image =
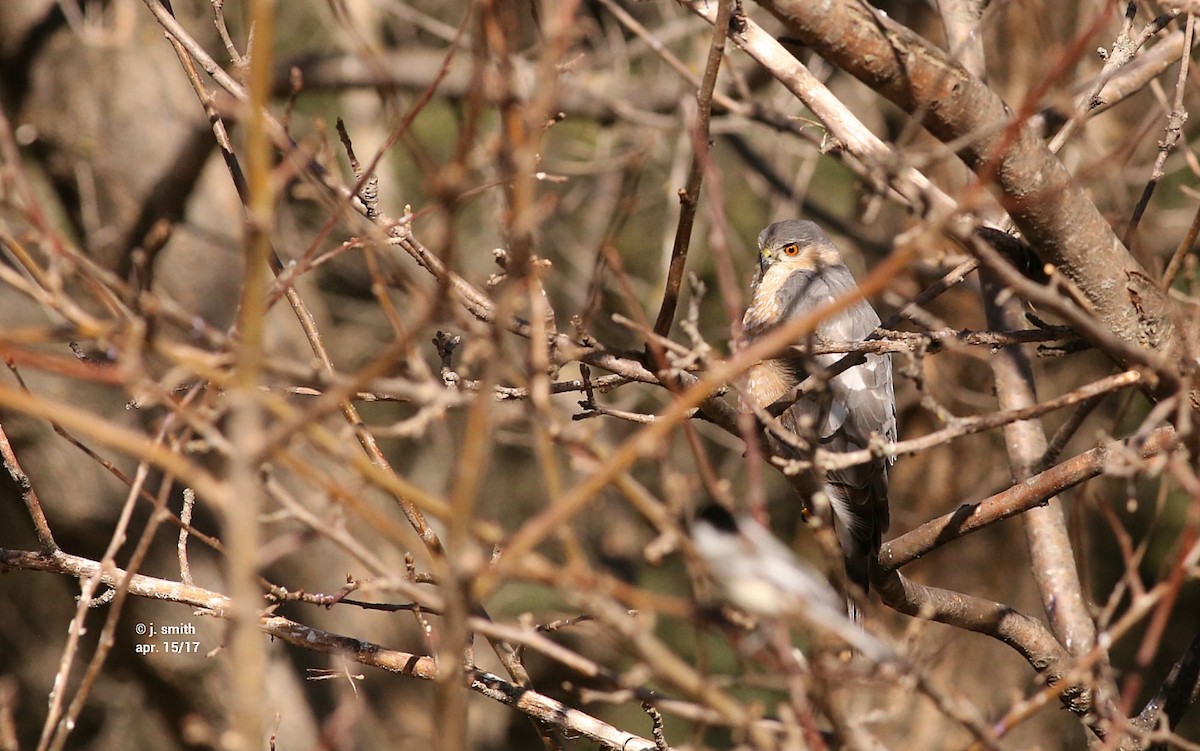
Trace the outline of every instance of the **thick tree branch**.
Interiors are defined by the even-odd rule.
[[[912,166],[901,166],[899,158],[888,145],[872,132],[814,75],[778,41],[752,20],[744,18],[740,27],[732,32],[731,37],[743,50],[765,68],[819,118],[833,140],[859,163],[873,183],[883,180],[915,210],[934,209],[940,216],[950,216],[957,208],[957,202]],[[716,22],[715,7],[702,0],[682,0],[689,10],[711,23]]]
[[[953,512],[932,520],[884,544],[879,555],[880,566],[886,570],[897,569],[950,542],[978,529],[1011,517],[1037,505],[1071,487],[1101,474],[1116,458],[1135,452],[1137,457],[1144,459],[1172,449],[1176,441],[1175,431],[1169,427],[1161,427],[1142,437],[1108,443],[1080,454],[1003,491],[977,502],[963,504]]]
[[[841,0],[814,3],[803,0],[762,0],[758,3],[781,19],[804,43],[911,114],[920,114],[922,125],[943,142],[954,144],[961,158],[987,183],[993,183],[1011,216],[1042,261],[1052,265],[1081,290],[1104,325],[1125,343],[1158,350],[1177,360],[1182,350],[1180,336],[1174,325],[1169,302],[1117,238],[1109,224],[1064,167],[1035,134],[994,92],[922,37],[861,1]],[[1129,364],[1125,353],[1106,350],[1118,363]]]
[[[932,620],[992,637],[1008,645],[1022,655],[1037,672],[1044,675],[1052,685],[1061,680],[1068,669],[1069,657],[1042,622],[1003,604],[961,593],[915,583],[894,570],[872,569],[872,585],[886,604],[905,615]],[[1089,693],[1081,686],[1070,686],[1061,693],[1062,701],[1073,713],[1084,714],[1091,710]]]
[[[1023,516],[1034,576],[1052,632],[1069,654],[1077,657],[1090,651],[1095,644],[1095,625],[1088,610],[1060,502],[1053,496],[1040,506],[1030,510]],[[978,32],[984,5],[974,0],[948,0],[938,5],[952,52],[967,71],[981,81],[986,81],[985,53],[982,39]],[[990,359],[999,405],[1006,410],[1021,409],[1037,404],[1037,390],[1028,353],[1019,346],[1009,345],[998,349]],[[1003,430],[1013,482],[1024,482],[1035,472],[1037,464],[1045,454],[1047,443],[1041,420],[1036,418],[1008,423]],[[1023,302],[1001,292],[1005,289],[990,269],[981,269],[980,277],[984,311],[990,328],[999,330],[1020,329],[1024,323]],[[1115,686],[1105,685],[1091,701],[1105,712],[1110,705]]]

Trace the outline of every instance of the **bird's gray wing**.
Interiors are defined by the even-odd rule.
[[[823,441],[833,441],[840,433],[847,446],[828,446],[833,450],[849,450],[866,447],[873,433],[892,441],[897,435],[890,355],[868,354],[863,363],[847,369],[829,382],[830,408],[822,423],[820,436]],[[828,305],[839,297],[856,289],[853,277],[843,264],[808,272],[795,272],[779,292],[787,302],[783,307],[785,321]],[[829,341],[848,342],[864,340],[878,328],[880,320],[871,305],[860,299],[845,309],[823,319],[817,326],[817,333]],[[814,360],[823,367],[829,367],[841,360],[844,354],[815,355]],[[790,368],[803,372],[803,365],[789,361]]]
[[[794,422],[803,414],[820,414],[819,439],[824,449],[837,452],[851,451],[867,447],[873,434],[892,441],[897,435],[890,355],[869,354],[863,363],[849,368],[830,380],[824,393],[818,397],[819,408],[803,401],[793,406],[799,412],[791,418]],[[869,558],[879,549],[883,533],[889,525],[887,486],[887,460],[879,459],[861,465],[829,472],[826,478],[828,492],[841,528],[839,533],[851,578],[865,588],[868,577],[867,566]],[[846,267],[837,264],[809,273],[797,273],[780,293],[788,295],[787,318],[792,318],[822,307],[855,288],[855,281]],[[839,342],[864,340],[880,325],[879,317],[866,301],[859,300],[847,308],[824,319],[817,327],[817,332],[826,339]],[[843,354],[826,354],[813,357],[822,366],[827,368],[843,358]]]

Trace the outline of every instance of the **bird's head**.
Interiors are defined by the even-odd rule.
[[[770,268],[779,265],[790,270],[814,270],[843,263],[840,256],[831,241],[816,223],[793,219],[771,224],[761,232],[758,238],[760,277],[765,276]]]

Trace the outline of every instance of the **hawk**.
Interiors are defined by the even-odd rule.
[[[857,284],[830,239],[814,222],[790,220],[771,224],[758,237],[759,269],[752,283],[751,300],[742,321],[746,339],[750,343],[784,323],[827,306],[836,299],[857,290]],[[834,376],[823,386],[787,407],[778,420],[785,429],[827,451],[842,452],[866,448],[874,435],[892,441],[896,436],[896,420],[890,354],[866,354],[865,361]],[[868,463],[825,473],[824,489],[832,507],[834,529],[841,544],[848,578],[865,591],[869,588],[870,565],[880,549],[882,535],[889,526],[887,459],[877,458]],[[767,408],[805,379],[813,363],[826,368],[844,357],[841,353],[807,356],[788,350],[776,358],[758,362],[748,371],[744,399],[756,408]],[[861,299],[838,312],[822,318],[815,333],[828,340],[840,342],[864,340],[881,324],[878,315],[866,301]],[[819,486],[815,473],[809,472],[790,478],[807,507]],[[775,436],[767,438],[780,456],[800,459],[803,453]]]

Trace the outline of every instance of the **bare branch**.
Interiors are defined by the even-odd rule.
[[[138,574],[131,575],[119,568],[101,568],[97,562],[62,552],[36,553],[0,549],[0,566],[9,569],[41,571],[80,578],[97,577],[107,586],[118,587],[127,578],[126,590],[132,595],[191,605],[215,617],[226,619],[232,615],[231,598],[206,589]],[[656,749],[654,742],[619,730],[595,718],[527,688],[517,686],[478,668],[469,670],[470,689],[568,732],[576,733],[614,749]],[[365,665],[426,680],[437,680],[438,670],[435,658],[401,651],[305,625],[283,617],[270,615],[259,618],[258,629],[263,633],[310,651],[342,655]]]
[[[1048,499],[1075,485],[1100,475],[1113,460],[1134,452],[1136,456],[1145,459],[1171,449],[1176,442],[1175,431],[1164,426],[1143,437],[1137,437],[1128,441],[1117,441],[1090,450],[1030,477],[1024,482],[978,502],[963,504],[953,512],[932,520],[884,544],[879,557],[881,565],[888,570],[901,567],[949,542],[975,530],[1003,520],[1044,503]]]

